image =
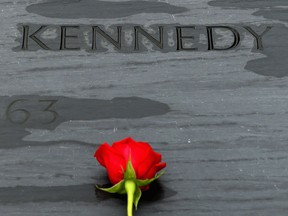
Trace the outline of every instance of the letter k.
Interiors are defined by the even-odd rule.
[[[50,50],[50,48],[40,40],[37,36],[37,34],[44,32],[47,26],[42,26],[37,30],[33,33],[29,35],[29,26],[23,26],[23,36],[22,49],[24,50],[28,50],[28,42],[29,38],[30,38],[39,45],[42,49],[49,50]]]

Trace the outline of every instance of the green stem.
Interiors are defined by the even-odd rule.
[[[132,216],[133,214],[133,208],[134,194],[136,189],[136,185],[134,181],[130,180],[126,180],[125,183],[125,187],[127,194],[127,216]]]

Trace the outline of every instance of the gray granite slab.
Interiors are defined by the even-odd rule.
[[[251,215],[272,216],[286,216],[288,211],[287,203],[288,193],[287,117],[288,113],[287,54],[287,0],[272,1],[260,0],[239,1],[227,0],[192,0],[138,1],[116,0],[97,1],[83,0],[57,1],[53,0],[0,0],[0,168],[0,207],[2,216],[59,216],[126,215],[126,200],[123,196],[107,194],[94,189],[94,184],[107,184],[108,180],[105,171],[92,157],[100,143],[110,143],[132,135],[133,139],[150,142],[155,151],[161,152],[167,164],[166,174],[142,197],[136,215],[243,216]],[[207,26],[229,26],[239,31],[239,46],[227,50],[208,50]],[[122,31],[125,44],[133,47],[122,52],[99,34],[97,45],[106,49],[90,51],[92,29],[86,27],[98,26],[116,41],[116,26],[133,27]],[[22,50],[24,24],[30,26],[30,35],[42,25],[49,28],[35,37],[56,49],[52,50],[41,49],[33,37],[28,38],[32,47]],[[215,48],[224,48],[232,44],[235,35],[227,29],[219,28],[212,30]],[[194,39],[185,39],[185,48],[198,46],[198,50],[177,50],[177,26],[196,26],[195,30],[184,31],[182,36],[196,35]],[[68,29],[66,45],[70,47],[85,43],[88,47],[72,50],[60,50],[61,26],[78,26],[82,28]],[[134,26],[139,26],[155,37],[154,41],[142,35],[139,40],[140,49],[135,51]],[[263,50],[257,49],[256,38],[243,27],[248,26],[260,35],[268,25],[272,27],[262,38]],[[164,26],[164,49],[157,47],[160,25]],[[75,42],[80,29],[82,43]]]

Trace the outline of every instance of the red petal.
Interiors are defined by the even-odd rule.
[[[144,160],[135,168],[136,173],[138,178],[141,179],[149,179],[154,177],[157,171],[156,168],[156,164],[158,164],[161,160],[162,156],[158,153],[151,150]]]
[[[130,138],[130,137],[127,138],[123,140],[119,141],[113,143],[112,148],[114,149],[120,154],[124,157],[125,161],[129,162],[127,161],[130,159],[131,151],[130,143],[135,142],[135,141]]]
[[[135,169],[137,169],[143,162],[144,161],[152,155],[150,154],[154,151],[153,150],[149,144],[144,142],[136,142],[134,145],[130,144],[131,148],[131,157],[132,163]]]
[[[103,152],[106,150],[103,148],[107,148],[111,147],[106,143],[103,143],[105,144],[100,145],[98,149],[96,151],[94,155],[94,156],[98,161],[101,165],[105,167],[105,161],[103,157],[105,155],[101,152]]]
[[[112,146],[119,154],[123,155],[126,161],[131,160],[134,169],[143,161],[152,150],[151,146],[147,143],[141,142],[137,142],[132,139],[132,138],[129,137],[125,139],[114,143]]]
[[[150,179],[154,178],[156,174],[156,169],[154,165],[153,167],[152,167],[148,170],[147,171],[142,178],[142,176],[141,175],[140,179]]]
[[[124,177],[123,171],[126,167],[126,163],[123,157],[118,153],[111,147],[106,143],[101,145],[95,153],[95,155],[94,155],[102,166],[106,167],[108,174],[108,176],[112,184],[115,184],[122,180]]]
[[[155,165],[156,171],[157,172],[166,167],[166,162],[163,162]]]

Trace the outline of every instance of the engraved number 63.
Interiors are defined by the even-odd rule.
[[[27,122],[31,116],[31,112],[25,109],[20,109],[22,108],[17,109],[13,109],[14,106],[18,103],[22,102],[29,101],[28,99],[18,99],[9,104],[7,108],[6,113],[7,118],[11,123],[16,124],[23,124]],[[49,124],[55,122],[59,116],[58,112],[52,109],[53,105],[59,100],[40,100],[37,102],[42,103],[48,103],[48,106],[47,106],[41,111],[45,112],[49,112],[52,117],[51,120],[47,121],[48,122],[43,122],[43,124]],[[21,115],[24,116],[20,119],[22,120],[15,120],[15,118],[13,120],[13,115],[15,116],[17,113],[17,115]]]

